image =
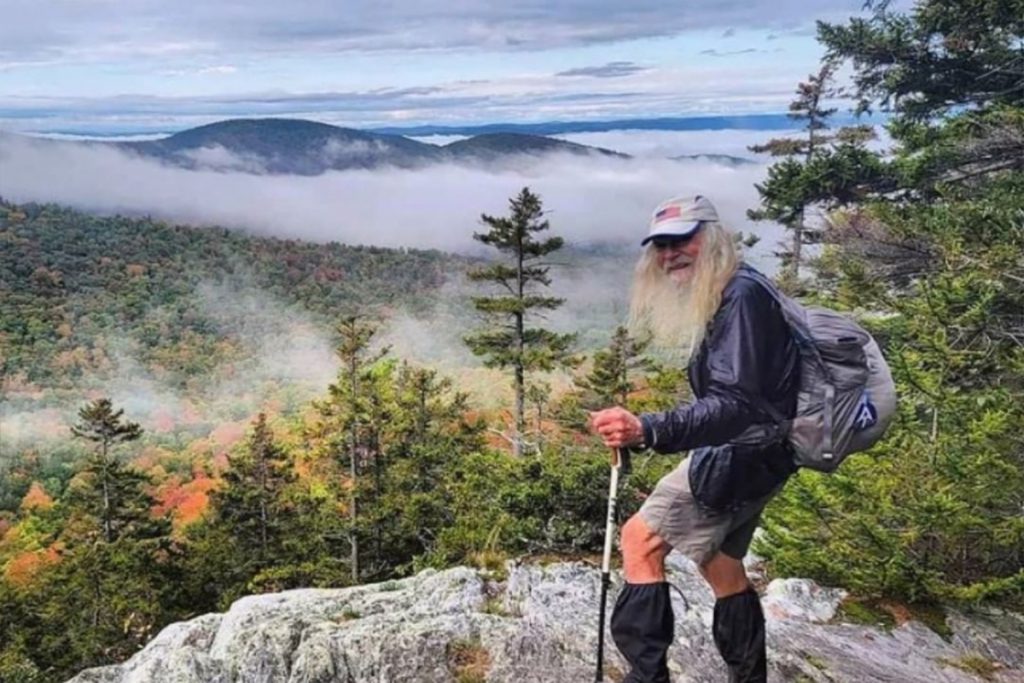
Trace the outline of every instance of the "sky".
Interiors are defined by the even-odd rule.
[[[293,116],[358,128],[412,124],[458,124],[782,112],[791,100],[796,83],[814,70],[822,51],[815,39],[815,20],[842,21],[861,12],[862,0],[814,0],[811,11],[803,0],[619,0],[521,1],[445,0],[309,0],[285,3],[275,0],[0,0],[0,131],[113,135],[171,132],[225,118],[248,116]]]

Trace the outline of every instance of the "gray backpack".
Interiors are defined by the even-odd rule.
[[[861,326],[837,312],[820,307],[806,307],[778,291],[772,283],[755,271],[746,272],[768,290],[778,303],[793,334],[800,353],[800,377],[796,417],[788,419],[766,403],[765,408],[794,448],[796,465],[832,473],[847,455],[868,449],[881,438],[891,421],[896,410],[896,392],[889,368],[876,341]]]

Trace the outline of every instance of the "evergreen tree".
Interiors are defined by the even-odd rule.
[[[219,521],[227,528],[238,547],[245,556],[254,558],[251,562],[258,571],[277,560],[276,552],[280,546],[281,517],[285,514],[283,499],[284,488],[293,480],[291,464],[286,452],[275,443],[273,433],[267,424],[265,414],[261,412],[253,422],[253,430],[244,451],[229,457],[229,466],[223,476],[223,488],[213,493],[212,502]]]
[[[438,378],[436,371],[412,367],[408,364],[383,363],[378,366],[378,393],[386,407],[387,418],[378,425],[381,470],[379,482],[363,498],[362,515],[365,526],[372,530],[379,542],[365,555],[366,575],[377,580],[408,571],[422,558],[432,553],[442,530],[452,524],[451,502],[443,482],[453,472],[458,471],[467,455],[483,446],[480,426],[468,423],[465,416],[467,407],[465,394],[453,391],[451,380]],[[364,480],[363,489],[371,486]]]
[[[78,668],[111,663],[129,657],[174,615],[177,595],[176,551],[171,542],[169,520],[152,515],[156,502],[149,491],[151,483],[146,475],[117,461],[112,453],[113,446],[138,439],[142,432],[137,424],[123,421],[123,410],[114,411],[109,399],[100,399],[79,411],[81,421],[72,428],[75,435],[97,443],[97,452],[82,465],[55,508],[64,521],[54,546],[61,556],[51,569],[42,574],[34,588],[39,630],[31,638],[34,662],[45,663],[47,674],[69,675]]]
[[[575,380],[576,387],[584,393],[583,404],[604,407],[612,405],[626,406],[631,392],[636,388],[632,374],[637,371],[653,370],[655,366],[652,361],[643,355],[649,345],[649,341],[633,339],[624,326],[617,326],[608,348],[597,351],[594,355],[592,368],[586,376]]]
[[[685,369],[673,365],[665,366],[645,354],[650,344],[649,340],[632,338],[625,326],[617,326],[608,346],[595,352],[590,368],[586,373],[573,378],[574,390],[562,396],[551,412],[559,424],[581,434],[589,434],[589,412],[615,405],[625,407],[635,413],[667,410],[679,404],[686,396],[688,390]]]
[[[525,394],[525,399],[527,403],[533,407],[534,425],[533,429],[536,446],[538,452],[543,451],[545,443],[544,438],[544,429],[545,409],[549,401],[551,394],[551,387],[549,383],[545,382],[530,382],[527,387]]]
[[[854,161],[863,159],[865,142],[875,137],[871,126],[856,126],[844,128],[833,134],[828,132],[830,118],[837,109],[825,106],[825,102],[838,94],[832,83],[838,62],[825,60],[818,71],[798,86],[796,99],[789,105],[789,117],[804,124],[805,137],[795,138],[777,138],[749,148],[752,152],[783,158],[769,167],[767,181],[755,185],[761,200],[761,207],[747,212],[752,220],[770,220],[780,223],[792,234],[790,246],[775,254],[781,259],[783,270],[780,283],[787,291],[799,290],[800,269],[804,262],[803,245],[818,243],[821,233],[808,222],[808,211],[814,204],[826,208],[847,199],[834,195],[831,178],[822,175],[822,168],[836,168],[835,164],[828,164],[832,157],[843,158],[852,157]]]
[[[349,316],[340,323],[337,329],[340,339],[335,351],[341,363],[337,381],[328,387],[328,399],[318,404],[322,414],[330,420],[339,437],[338,445],[339,461],[347,461],[349,469],[349,516],[350,566],[352,581],[356,585],[360,580],[360,561],[358,495],[361,470],[367,462],[375,461],[374,454],[373,421],[371,417],[374,407],[372,399],[372,367],[388,354],[389,348],[371,350],[371,343],[377,328],[358,316]]]
[[[138,481],[119,481],[120,478],[132,479],[131,473],[120,468],[110,457],[110,449],[115,445],[140,439],[143,431],[137,423],[122,421],[124,409],[114,412],[110,398],[102,398],[80,409],[79,414],[81,422],[70,429],[76,437],[84,438],[97,444],[96,457],[90,460],[87,470],[98,477],[102,495],[102,523],[106,542],[113,542],[115,535],[115,520],[119,501],[137,485]]]
[[[1024,5],[1021,0],[986,2],[919,0],[910,13],[890,13],[888,1],[876,3],[872,17],[853,19],[846,25],[819,23],[818,38],[826,48],[826,58],[852,62],[858,112],[878,107],[892,115],[888,130],[901,151],[885,167],[885,173],[846,179],[871,191],[873,197],[937,200],[945,187],[974,186],[992,173],[1024,170],[1024,122],[1021,111],[1024,100]]]
[[[496,284],[499,293],[491,296],[473,297],[474,307],[488,318],[488,326],[464,339],[474,354],[483,357],[487,367],[512,368],[515,399],[514,414],[513,453],[520,457],[524,448],[526,376],[528,372],[545,371],[575,363],[570,351],[576,335],[559,334],[543,328],[529,326],[529,316],[557,309],[565,300],[538,294],[536,288],[550,286],[549,266],[542,258],[563,247],[564,241],[559,236],[540,240],[538,234],[548,230],[549,222],[545,219],[540,198],[525,187],[516,198],[510,199],[510,214],[507,218],[482,215],[481,221],[491,229],[484,233],[474,233],[474,239],[498,249],[504,260],[468,273],[472,280]]]

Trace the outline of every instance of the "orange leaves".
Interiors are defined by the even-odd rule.
[[[240,442],[245,436],[247,426],[240,422],[223,423],[216,427],[210,434],[209,439],[211,442],[222,449],[226,449]]]
[[[156,516],[170,515],[173,527],[176,531],[200,519],[207,509],[209,504],[209,492],[218,486],[218,481],[210,478],[199,472],[194,480],[183,483],[175,477],[170,480],[156,492],[155,496],[159,503],[153,511]]]
[[[4,567],[4,578],[11,584],[20,588],[25,588],[31,585],[39,574],[46,569],[57,564],[60,560],[60,556],[55,546],[40,551],[26,552],[16,556]]]
[[[200,519],[207,508],[209,504],[209,498],[206,491],[195,491],[183,499],[175,511],[173,519],[175,528],[186,526]]]
[[[21,501],[20,508],[22,512],[27,512],[35,510],[47,510],[53,507],[54,501],[46,492],[39,483],[34,481]]]

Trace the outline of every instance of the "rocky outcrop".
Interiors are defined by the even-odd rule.
[[[72,683],[395,683],[562,683],[594,680],[599,571],[582,563],[510,564],[503,578],[465,568],[424,572],[404,580],[344,589],[308,589],[248,597],[235,602],[226,614],[210,614],[165,628],[147,647],[123,664],[84,671]],[[958,683],[983,680],[1024,683],[1024,616],[994,610],[972,615],[950,612],[945,639],[916,620],[888,629],[844,623],[835,615],[845,593],[799,579],[773,580],[764,591],[772,681],[813,681]],[[674,682],[725,682],[726,676],[710,635],[713,598],[688,560],[670,556],[670,579],[675,586],[676,642],[669,654]],[[620,681],[626,668],[608,639],[605,680]]]

